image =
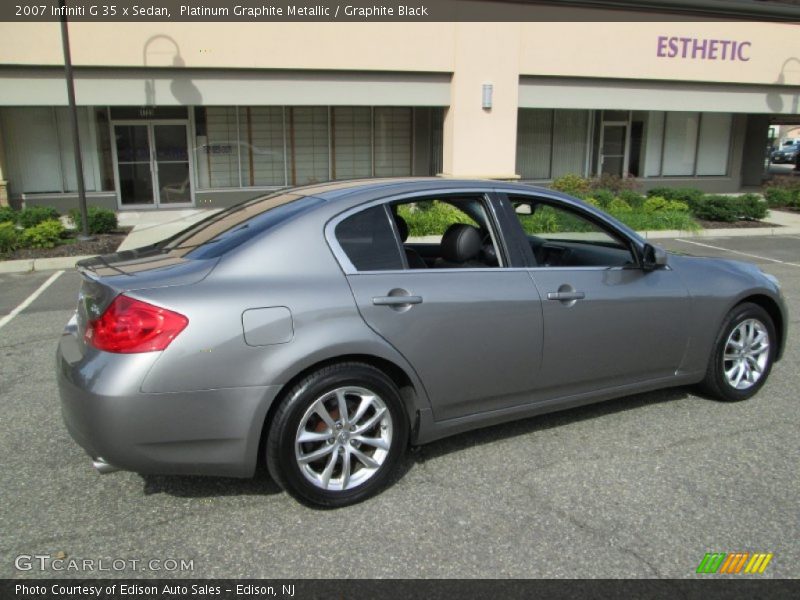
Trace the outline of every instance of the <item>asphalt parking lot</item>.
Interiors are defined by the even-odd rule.
[[[335,511],[311,510],[290,499],[263,473],[253,480],[141,476],[133,473],[95,474],[85,453],[70,439],[61,421],[53,365],[56,340],[74,308],[80,275],[66,271],[26,308],[0,326],[0,532],[0,577],[157,576],[224,577],[420,577],[443,578],[508,577],[692,577],[705,552],[770,552],[775,555],[762,577],[795,578],[800,560],[800,403],[797,390],[800,350],[796,333],[800,312],[800,236],[659,240],[668,248],[689,253],[751,260],[781,279],[790,307],[790,334],[786,355],[761,393],[748,403],[725,404],[698,397],[687,388],[650,393],[474,432],[427,445],[409,456],[403,477],[383,494],[360,505]],[[193,560],[193,570],[184,572],[133,570],[95,572],[16,570],[17,555],[63,555],[78,559]],[[0,318],[10,313],[54,273],[0,275]]]

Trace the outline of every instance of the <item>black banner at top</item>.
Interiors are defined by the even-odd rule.
[[[651,1],[595,0],[574,1],[558,0],[352,0],[341,2],[326,0],[307,1],[239,0],[65,0],[4,0],[0,4],[0,21],[19,22],[59,21],[64,15],[69,21],[84,22],[343,22],[475,22],[484,21],[507,22],[540,21],[667,21],[724,19],[800,21],[800,6],[770,2],[715,0],[656,2]]]

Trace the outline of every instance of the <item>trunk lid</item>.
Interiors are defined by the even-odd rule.
[[[165,248],[162,243],[142,248],[124,251],[83,260],[77,263],[78,270],[83,277],[78,297],[77,318],[77,337],[82,341],[88,322],[100,317],[114,298],[121,293],[172,286],[189,285],[202,281],[211,271],[220,258],[202,259],[188,259],[183,252]]]

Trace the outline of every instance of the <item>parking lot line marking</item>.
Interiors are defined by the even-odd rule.
[[[52,274],[43,284],[7,315],[0,319],[0,329],[4,326],[20,313],[34,302],[57,278],[65,272],[61,270]]]
[[[761,260],[764,260],[789,266],[800,267],[800,264],[784,261],[777,259],[748,253],[712,245],[684,239],[676,238],[676,241],[708,248],[719,250],[744,256]]]

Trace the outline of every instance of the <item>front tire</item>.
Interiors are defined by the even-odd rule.
[[[318,506],[339,507],[357,503],[378,492],[390,481],[404,453],[408,439],[408,422],[399,391],[393,381],[377,368],[361,363],[340,363],[323,368],[307,376],[287,393],[270,425],[266,448],[266,460],[269,471],[275,481],[300,501]]]
[[[725,401],[740,401],[748,399],[757,393],[765,383],[773,365],[777,341],[774,323],[769,315],[762,307],[752,303],[744,303],[735,307],[726,317],[718,334],[703,383],[704,390],[715,398]]]

